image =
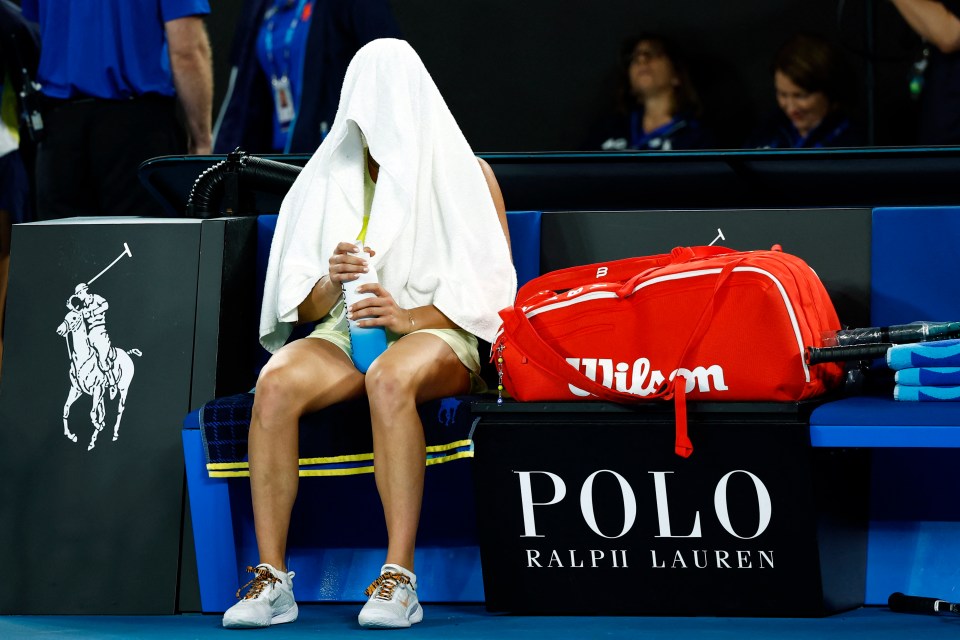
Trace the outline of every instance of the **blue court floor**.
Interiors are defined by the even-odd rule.
[[[581,617],[533,617],[488,614],[482,605],[429,605],[425,607],[425,620],[411,629],[392,632],[404,638],[450,639],[495,638],[499,640],[526,638],[559,640],[576,639],[722,640],[799,639],[833,640],[838,639],[901,640],[960,639],[960,615],[917,615],[894,613],[883,607],[868,607],[825,618],[809,619],[757,618]],[[374,632],[360,629],[355,622],[359,604],[317,604],[301,605],[299,621],[262,630],[242,631],[222,629],[219,616],[198,614],[163,616],[0,616],[0,640],[36,639],[192,639],[229,638],[274,640],[300,638],[369,638]]]

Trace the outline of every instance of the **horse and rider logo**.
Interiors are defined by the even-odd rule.
[[[90,291],[90,285],[124,257],[133,257],[128,245],[124,242],[124,251],[108,266],[87,282],[78,284],[66,302],[67,312],[63,322],[57,327],[57,334],[65,338],[70,362],[69,378],[71,386],[62,411],[64,435],[75,443],[79,440],[69,427],[70,407],[84,394],[91,396],[92,400],[90,419],[94,429],[87,450],[93,450],[98,436],[106,424],[106,398],[113,400],[119,396],[113,431],[113,441],[117,440],[127,397],[134,374],[134,365],[131,355],[140,357],[142,353],[137,349],[122,350],[113,346],[106,327],[106,313],[110,304],[101,296]]]

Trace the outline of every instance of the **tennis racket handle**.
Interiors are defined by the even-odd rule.
[[[874,344],[827,347],[820,348],[808,346],[805,353],[806,362],[810,365],[827,362],[837,362],[859,360],[865,360],[883,357],[892,345],[891,343],[878,343]]]
[[[937,613],[950,611],[950,603],[946,601],[936,598],[906,595],[900,592],[895,592],[890,595],[888,599],[888,606],[893,611],[911,613]]]

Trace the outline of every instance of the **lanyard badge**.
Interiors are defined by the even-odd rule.
[[[276,114],[280,125],[287,125],[294,119],[295,111],[292,92],[289,79],[286,74],[278,78],[275,76],[271,78]]]
[[[312,3],[308,4],[307,0],[300,0],[284,35],[280,60],[275,60],[273,35],[275,23],[276,6],[272,7],[266,15],[266,52],[271,68],[271,82],[276,116],[281,127],[286,127],[294,120],[296,113],[292,88],[288,72],[290,68],[292,39],[299,23],[309,21]]]

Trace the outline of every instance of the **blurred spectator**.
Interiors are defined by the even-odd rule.
[[[862,134],[849,118],[848,109],[852,80],[840,52],[823,38],[806,34],[799,34],[787,41],[776,54],[772,67],[774,84],[779,110],[772,114],[750,137],[745,146],[753,148],[809,148],[861,146],[864,142]]]
[[[6,0],[0,0],[0,358],[2,358],[3,343],[2,336],[8,278],[12,224],[32,220],[31,183],[21,156],[21,147],[31,157],[30,131],[25,131],[21,137],[19,116],[24,110],[19,98],[24,81],[30,81],[36,70],[39,43],[38,35],[22,17],[18,6]]]
[[[204,154],[211,152],[212,71],[210,47],[202,17],[209,13],[209,0],[22,0],[23,16],[40,23],[41,51],[38,75],[45,103],[43,112],[45,135],[37,149],[37,218],[50,219],[78,215],[163,215],[163,208],[140,183],[137,173],[140,163],[155,156],[189,153]],[[177,116],[178,98],[188,129],[186,135]]]
[[[921,144],[960,144],[960,18],[960,0],[892,0],[892,3],[912,29],[933,47],[925,49],[926,60],[922,80],[917,142]]]
[[[709,148],[712,144],[712,137],[700,121],[701,105],[686,64],[676,47],[663,36],[646,34],[626,40],[622,50],[622,70],[616,111],[596,125],[590,135],[587,148],[605,150],[654,150],[661,151]]]
[[[400,30],[386,0],[246,0],[237,27],[232,48],[230,82],[216,123],[214,149],[216,153],[229,153],[238,147],[250,153],[314,153],[333,121],[338,106],[340,90],[348,64],[358,50],[369,41],[384,37],[400,37]]]

